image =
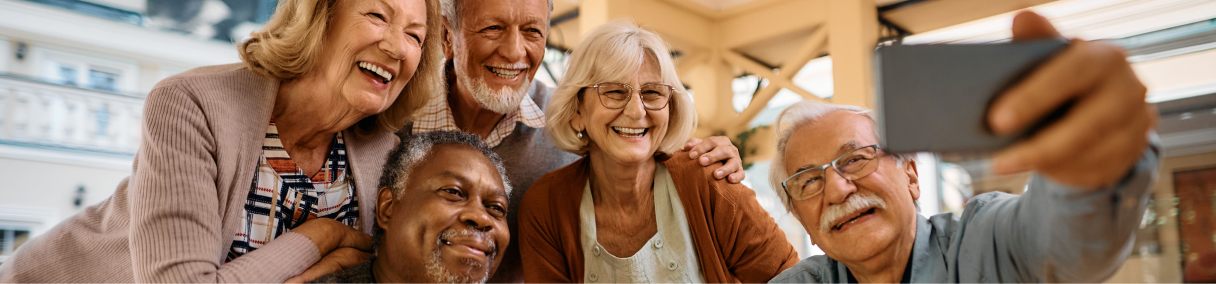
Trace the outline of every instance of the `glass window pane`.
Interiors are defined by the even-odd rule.
[[[90,88],[109,91],[117,91],[116,86],[119,74],[91,69],[88,76],[89,83],[88,87]]]

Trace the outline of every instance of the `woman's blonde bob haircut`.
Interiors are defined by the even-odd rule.
[[[554,93],[546,109],[546,131],[559,149],[581,155],[587,154],[589,141],[587,137],[579,138],[570,123],[582,103],[583,96],[596,95],[593,91],[583,92],[585,88],[604,82],[621,82],[635,75],[642,64],[644,57],[656,60],[660,69],[660,82],[674,86],[675,91],[667,107],[670,112],[667,132],[657,151],[670,154],[682,148],[697,125],[696,111],[688,92],[680,81],[668,48],[660,36],[629,21],[613,21],[595,28],[587,34],[570,56],[567,71]]]
[[[280,0],[272,17],[261,30],[251,33],[251,38],[238,45],[238,51],[245,65],[253,72],[287,82],[314,70],[317,59],[322,52],[327,29],[332,19],[333,10],[337,1],[364,1],[360,0]],[[444,94],[442,40],[442,8],[439,0],[426,0],[427,32],[423,45],[420,61],[416,71],[399,96],[384,112],[367,118],[357,124],[363,130],[377,130],[395,132],[413,119],[414,113],[432,99]]]

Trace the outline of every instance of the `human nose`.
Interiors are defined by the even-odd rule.
[[[624,107],[624,113],[627,117],[634,118],[640,118],[644,116],[646,111],[645,107],[643,103],[637,90],[630,89],[629,96]]]
[[[523,33],[517,30],[513,30],[507,33],[498,49],[499,54],[512,63],[523,61],[526,53],[524,45]]]
[[[395,29],[387,29],[383,38],[378,45],[379,49],[394,60],[402,60],[405,58],[407,42],[406,35],[401,32],[393,32]]]
[[[459,217],[461,222],[466,224],[476,230],[486,232],[491,231],[493,228],[494,218],[485,210],[487,210],[480,200],[473,200],[476,202],[470,202],[460,213]]]
[[[849,195],[857,191],[856,185],[850,180],[842,176],[834,164],[829,167],[824,169],[824,177],[825,181],[824,185],[823,194],[828,204],[838,204],[844,202]]]

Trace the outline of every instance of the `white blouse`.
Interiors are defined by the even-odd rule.
[[[660,164],[656,167],[653,184],[655,209],[658,232],[633,256],[622,258],[615,256],[603,249],[597,239],[594,203],[589,180],[586,185],[580,207],[581,241],[584,252],[584,281],[590,283],[704,283],[705,279],[701,270],[698,257],[693,249],[693,242],[685,213],[670,175],[665,166]]]

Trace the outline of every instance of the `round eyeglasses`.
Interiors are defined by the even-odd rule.
[[[876,171],[879,163],[876,159],[880,156],[878,145],[870,145],[855,149],[839,157],[830,163],[818,167],[800,170],[785,180],[781,184],[791,199],[798,201],[807,200],[822,193],[826,183],[827,168],[834,167],[839,175],[848,180],[853,181],[863,178]]]
[[[627,84],[608,82],[593,85],[590,88],[594,89],[599,96],[601,104],[605,107],[611,109],[620,109],[625,107],[631,99],[634,92],[635,88]],[[652,110],[662,110],[670,101],[672,96],[675,92],[674,87],[666,84],[652,83],[648,83],[642,85],[638,90],[643,106],[647,109]]]

